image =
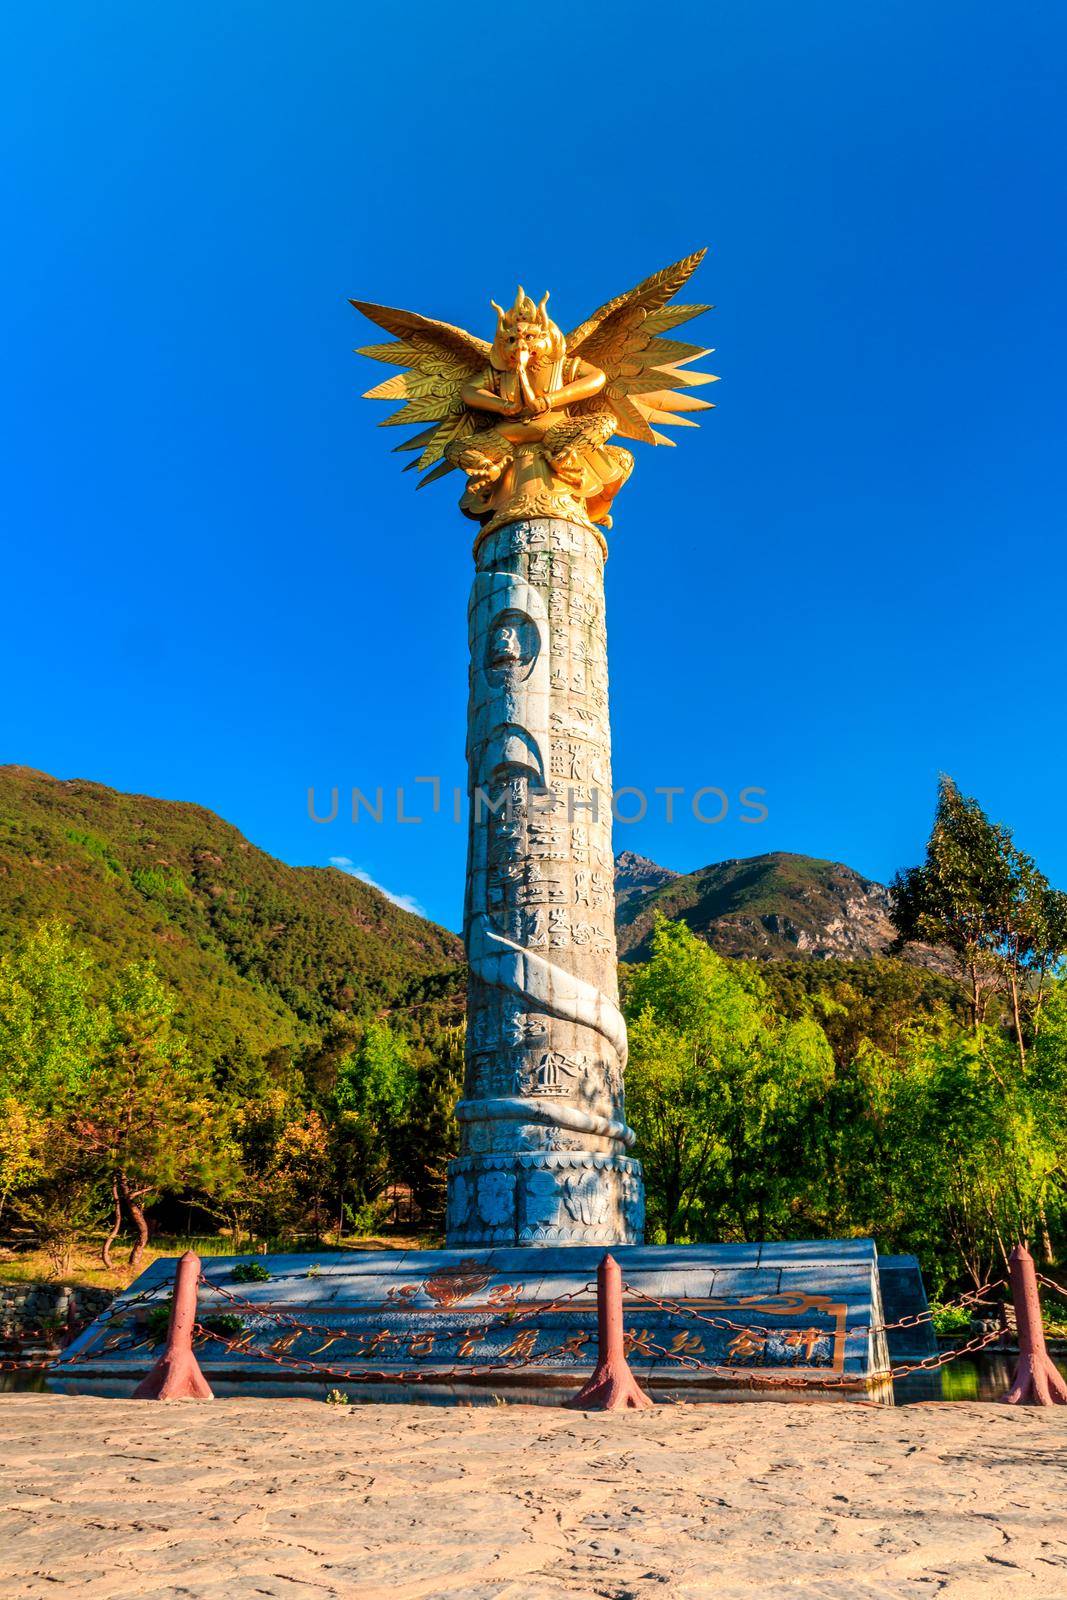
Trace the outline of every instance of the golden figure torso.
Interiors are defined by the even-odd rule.
[[[544,302],[536,309],[520,289],[514,306],[508,313],[498,307],[498,327],[489,365],[463,389],[464,402],[486,425],[447,446],[445,459],[465,472],[469,482],[460,507],[487,531],[507,521],[541,515],[559,516],[588,526],[611,525],[607,507],[633,468],[630,452],[606,446],[618,423],[609,407],[594,404],[607,379],[602,370],[578,357],[567,356],[564,336],[548,317]]]
[[[355,301],[353,305],[400,338],[398,344],[368,347],[363,353],[412,370],[376,386],[368,398],[404,397],[408,403],[386,422],[430,422],[434,424],[401,448],[420,450],[417,466],[432,468],[423,482],[456,468],[468,479],[460,507],[487,532],[509,521],[551,515],[594,529],[611,526],[610,503],[633,469],[631,452],[609,442],[614,434],[655,444],[673,442],[656,428],[690,419],[678,415],[708,405],[683,391],[711,377],[681,369],[704,350],[659,336],[707,307],[667,305],[700,261],[703,251],[658,273],[605,305],[567,338],[547,314],[547,293],[537,306],[520,288],[509,311],[495,304],[498,327],[491,345],[453,326],[411,313]]]

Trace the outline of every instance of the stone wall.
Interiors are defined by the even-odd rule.
[[[0,1341],[16,1341],[37,1333],[57,1320],[63,1325],[67,1322],[69,1301],[73,1295],[75,1314],[79,1323],[91,1322],[110,1305],[116,1291],[102,1288],[73,1288],[53,1283],[30,1282],[0,1284]]]

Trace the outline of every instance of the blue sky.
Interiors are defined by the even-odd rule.
[[[341,858],[452,927],[460,920],[465,834],[446,809],[414,825],[345,821],[351,786],[396,792],[428,774],[462,785],[471,527],[457,512],[454,477],[416,493],[362,393],[376,370],[350,351],[369,336],[345,297],[384,300],[491,332],[488,298],[547,288],[565,326],[657,267],[707,243],[698,294],[719,308],[694,329],[716,348],[716,410],[673,451],[644,449],[618,504],[607,577],[616,783],[765,789],[768,820],[700,825],[685,806],[616,831],[616,842],[681,869],[778,848],[837,858],[880,880],[922,855],[939,770],[947,770],[1067,885],[1063,808],[1065,115],[1067,11],[1056,3],[744,3],[610,8],[549,3],[513,16],[477,2],[450,14],[430,5],[118,3],[7,6],[0,124],[6,245],[0,260],[3,311],[4,727],[0,759],[208,806],[294,864]],[[329,826],[308,820],[308,786],[324,805],[337,784],[342,814]]]

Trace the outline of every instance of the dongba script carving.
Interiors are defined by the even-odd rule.
[[[686,370],[689,363],[712,352],[664,335],[710,306],[667,304],[689,279],[705,253],[700,251],[649,277],[632,290],[607,302],[566,337],[547,312],[548,293],[536,304],[520,287],[510,310],[491,302],[498,319],[491,344],[455,326],[413,313],[354,299],[351,304],[396,338],[396,342],[363,347],[359,353],[405,369],[369,390],[365,398],[405,401],[382,425],[430,424],[396,449],[419,452],[409,465],[427,473],[419,487],[456,468],[467,476],[460,507],[487,532],[513,520],[555,516],[587,526],[611,527],[610,505],[634,467],[629,450],[608,442],[615,437],[655,444],[674,444],[659,428],[693,424],[688,414],[710,406],[689,391],[714,380],[713,375]]]

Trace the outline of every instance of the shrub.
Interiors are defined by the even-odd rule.
[[[272,1275],[269,1270],[257,1262],[242,1262],[233,1268],[231,1275],[233,1281],[239,1283],[249,1283],[270,1281]]]
[[[229,1340],[236,1338],[245,1331],[245,1324],[242,1318],[234,1314],[223,1313],[202,1318],[202,1326],[208,1331],[222,1339]]]
[[[949,1335],[968,1332],[971,1324],[971,1313],[967,1308],[949,1305],[942,1305],[934,1301],[930,1308],[933,1314],[932,1323],[935,1335]]]

